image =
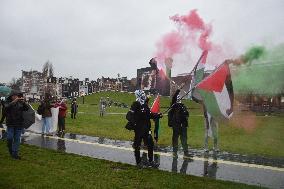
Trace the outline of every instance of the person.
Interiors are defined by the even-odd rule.
[[[12,158],[17,159],[21,159],[19,155],[19,150],[21,135],[22,134],[24,118],[23,117],[23,112],[28,110],[29,109],[29,105],[25,102],[21,92],[16,91],[12,90],[9,96],[4,104],[5,110],[6,119],[7,131],[7,144],[9,152]]]
[[[3,128],[3,123],[6,117],[4,104],[5,102],[2,98],[1,101],[1,105],[0,103],[1,111],[1,117],[0,124],[0,128]],[[4,129],[1,131],[2,135],[2,139],[5,139],[7,136],[7,134],[5,130]]]
[[[52,122],[52,116],[51,109],[53,106],[53,104],[51,104],[51,97],[48,93],[47,95],[46,93],[45,98],[41,105],[40,104],[42,111],[42,118],[43,122],[42,133],[43,136],[45,134],[50,135],[50,129]]]
[[[67,109],[67,106],[65,102],[65,99],[62,99],[62,100],[56,103],[55,107],[59,107],[58,122],[58,136],[63,136],[65,133],[65,121]]]
[[[147,166],[155,167],[159,166],[153,161],[153,147],[154,145],[153,140],[151,134],[151,130],[150,119],[152,119],[156,117],[160,117],[163,115],[159,114],[154,114],[150,112],[150,108],[148,106],[145,102],[146,100],[146,96],[143,90],[136,90],[135,93],[136,99],[137,100],[132,103],[130,110],[133,114],[133,121],[135,125],[134,129],[134,133],[135,133],[133,146],[134,148],[134,152],[136,163],[139,167],[143,167],[144,165],[142,161],[141,162],[140,151],[142,139],[148,150],[148,156],[149,162],[148,160]]]
[[[184,104],[182,104],[180,96],[179,97],[180,90],[177,90],[174,95],[173,95],[171,104],[171,108],[168,114],[168,127],[172,127],[173,133],[172,138],[173,152],[173,156],[177,156],[178,146],[178,139],[180,136],[180,138],[184,153],[184,156],[188,156],[187,131],[189,113],[186,108]]]
[[[208,113],[204,105],[203,106],[205,122],[204,120],[205,133],[204,146],[204,151],[207,152],[209,151],[208,147],[208,143],[209,137],[212,137],[213,139],[213,151],[215,152],[219,152],[218,143],[218,124],[216,120]]]
[[[76,115],[78,110],[78,107],[77,102],[75,97],[72,101],[71,106],[71,117],[72,119],[76,119]]]
[[[105,110],[106,102],[103,98],[103,97],[100,98],[99,109],[100,113],[100,117],[103,117],[105,113]]]
[[[6,116],[5,113],[5,108],[4,103],[5,101],[1,99],[1,101],[0,108],[2,106],[1,110],[1,114],[0,127],[1,127],[4,121]]]

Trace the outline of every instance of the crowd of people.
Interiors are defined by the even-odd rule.
[[[6,131],[2,129],[2,138],[6,138],[7,142],[8,150],[12,158],[17,159],[21,159],[19,155],[19,148],[20,144],[21,136],[25,131],[24,126],[24,120],[23,113],[32,107],[27,103],[22,93],[18,91],[12,90],[9,96],[5,100],[1,100],[1,111],[0,128],[3,128],[4,120],[7,127]],[[63,137],[65,133],[65,120],[67,113],[67,107],[66,100],[62,98],[54,99],[50,94],[46,94],[44,98],[40,103],[36,112],[37,114],[41,116],[42,126],[42,135],[54,135],[51,131],[52,119],[52,108],[58,108],[58,117],[57,122],[58,126],[57,133],[58,136]],[[76,115],[78,108],[76,100],[77,99],[73,99],[71,105],[71,118],[76,120]]]
[[[148,98],[143,90],[136,90],[135,93],[136,100],[132,104],[126,117],[128,121],[128,125],[134,132],[134,138],[133,145],[136,164],[140,167],[146,166],[157,167],[158,165],[153,161],[154,141],[155,140],[157,144],[158,138],[156,124],[163,115],[161,112],[153,113],[149,107],[149,96]],[[13,158],[20,159],[18,154],[21,135],[23,132],[23,112],[27,110],[29,106],[20,92],[12,91],[6,101],[1,101],[2,113],[0,123],[0,128],[5,119],[6,119],[7,130],[6,135],[9,152]],[[172,135],[173,157],[178,157],[178,140],[180,139],[184,154],[184,157],[191,158],[188,150],[187,133],[189,113],[187,107],[182,103],[180,95],[180,90],[177,90],[173,96],[168,111],[168,126],[172,128]],[[44,100],[41,101],[36,112],[42,116],[42,135],[53,135],[50,129],[52,122],[52,108],[58,108],[58,124],[57,135],[64,138],[65,130],[65,119],[67,115],[67,108],[66,100],[61,98],[57,99],[52,98],[51,94],[46,94]],[[206,110],[204,106],[205,128],[205,151],[208,151],[208,140],[209,136],[213,136],[214,144],[214,150],[218,151],[218,124]],[[111,100],[101,97],[99,101],[99,108],[100,116],[104,116],[106,107]],[[142,140],[148,151],[148,162],[141,161],[140,152]],[[71,102],[71,118],[75,120],[78,110],[78,105],[75,97]],[[151,118],[155,124],[154,139],[153,141],[151,126]]]

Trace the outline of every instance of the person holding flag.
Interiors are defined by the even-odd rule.
[[[204,151],[207,152],[209,151],[208,147],[208,143],[209,137],[213,138],[213,151],[215,152],[219,152],[218,143],[218,123],[210,114],[206,109],[205,105],[203,104],[204,115],[205,121],[204,125],[205,129],[204,147]]]
[[[182,104],[180,96],[179,97],[180,90],[178,89],[172,97],[171,108],[168,113],[168,126],[173,128],[173,133],[172,138],[173,152],[173,156],[176,157],[177,156],[178,146],[178,138],[180,137],[184,153],[184,156],[189,156],[188,151],[187,137],[187,133],[188,121],[189,113],[187,109],[184,104]]]
[[[160,118],[158,117],[153,119],[155,124],[154,133],[154,138],[157,144],[158,141],[160,129]],[[159,94],[158,94],[152,105],[151,110],[151,112],[156,114],[160,113],[160,98]]]
[[[132,103],[130,110],[131,114],[128,116],[130,116],[129,120],[133,120],[132,121],[135,126],[134,127],[134,133],[135,133],[133,146],[136,163],[139,167],[143,167],[144,165],[142,161],[141,162],[140,150],[142,139],[145,145],[146,144],[148,151],[148,157],[149,161],[146,166],[155,167],[159,166],[153,161],[153,140],[151,134],[150,123],[150,119],[153,119],[158,117],[162,117],[162,114],[155,114],[151,112],[146,102],[147,98],[143,90],[137,90],[135,91],[136,101]]]
[[[198,103],[201,103],[203,106],[205,122],[205,129],[204,150],[208,152],[208,138],[212,137],[214,142],[213,151],[219,151],[218,144],[218,122],[231,117],[233,113],[233,104],[234,96],[229,65],[230,62],[226,61],[211,73],[208,75],[204,74],[206,60],[208,51],[204,51],[201,56],[200,60],[194,70],[193,84],[192,93],[192,99]]]

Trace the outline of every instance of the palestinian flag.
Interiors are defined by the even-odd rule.
[[[202,101],[202,98],[199,93],[198,89],[194,88],[204,77],[204,73],[206,60],[207,59],[208,51],[204,50],[202,54],[195,68],[194,69],[194,73],[191,84],[192,91],[191,95],[193,100],[199,103]]]
[[[160,96],[158,95],[154,101],[150,110],[152,113],[159,113],[160,111]]]
[[[230,72],[229,66],[227,63],[223,63],[222,65],[204,79],[196,85],[196,87],[199,91],[200,96],[201,95],[202,99],[207,111],[214,119],[219,120],[228,119],[232,116],[233,112],[233,100],[234,96],[233,93],[233,89]]]
[[[153,113],[159,113],[160,111],[160,96],[158,95],[154,101],[150,110]],[[158,138],[160,133],[160,119],[154,119],[155,126],[154,131],[154,138],[156,141],[157,142],[158,142]]]

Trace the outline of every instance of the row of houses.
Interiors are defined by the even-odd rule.
[[[78,78],[68,77],[62,77],[44,76],[43,72],[35,71],[22,71],[22,82],[21,91],[25,93],[27,98],[34,99],[41,99],[47,93],[51,94],[52,96],[65,97],[69,98],[81,96],[91,94],[95,92],[104,90],[125,91],[134,91],[136,87],[136,78],[129,80],[128,81],[127,77],[120,77],[120,75],[116,78],[102,77],[95,80],[89,80],[89,78],[85,78],[84,80],[79,80]]]

